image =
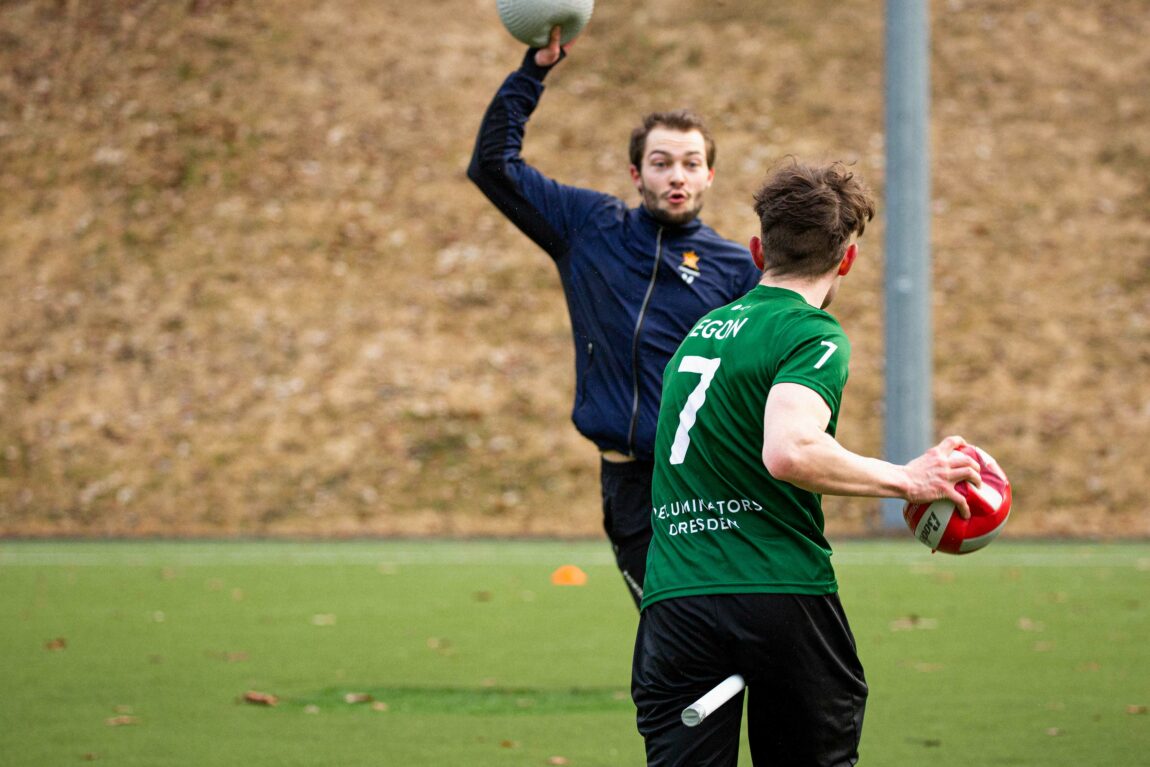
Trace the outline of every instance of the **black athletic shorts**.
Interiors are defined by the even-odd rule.
[[[605,531],[612,545],[618,567],[630,594],[637,608],[641,600],[647,553],[652,535],[651,524],[651,490],[653,462],[639,460],[624,462],[612,462],[601,458],[601,488]]]
[[[638,729],[645,739],[649,766],[733,766],[737,763],[744,696],[747,702],[748,738],[754,764],[775,767],[843,767],[856,764],[867,689],[852,633],[837,595],[737,594],[684,597],[657,602],[642,611],[633,660],[632,696],[637,708]],[[734,672],[744,676],[748,688],[691,729],[681,722],[681,711]]]

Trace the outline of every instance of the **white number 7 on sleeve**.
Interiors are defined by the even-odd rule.
[[[828,340],[822,340],[821,345],[828,347],[827,351],[825,353],[814,366],[815,369],[820,369],[833,354],[837,350],[838,346],[834,343]]]
[[[697,413],[705,403],[707,391],[722,360],[718,358],[705,358],[697,356],[686,356],[682,358],[677,371],[701,375],[701,380],[689,396],[679,415],[679,423],[671,450],[670,461],[672,465],[682,464],[690,444],[689,430],[695,425]]]

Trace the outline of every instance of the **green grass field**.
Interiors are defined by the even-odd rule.
[[[14,767],[75,764],[158,765],[436,765],[641,765],[644,758],[627,690],[631,644],[637,619],[603,542],[118,543],[0,542],[0,763]],[[971,557],[944,557],[906,540],[841,543],[835,558],[841,586],[872,689],[861,751],[864,765],[985,765],[1140,765],[1150,763],[1150,545],[1023,544],[1004,540]],[[585,587],[553,587],[549,573],[570,562],[590,575]],[[248,691],[277,696],[274,707],[243,701]]]

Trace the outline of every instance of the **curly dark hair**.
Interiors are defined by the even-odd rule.
[[[875,213],[875,202],[868,187],[841,162],[820,166],[807,165],[792,158],[790,163],[772,171],[754,196],[754,209],[760,220],[766,271],[778,276],[813,277],[823,274],[838,266],[853,235],[861,236]]]

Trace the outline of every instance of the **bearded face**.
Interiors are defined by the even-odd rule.
[[[641,169],[631,168],[632,179],[642,198],[643,205],[659,222],[670,225],[681,225],[694,219],[702,209],[704,194],[713,180],[713,170],[708,167],[704,138],[698,130],[685,132],[656,126],[647,136]]]

